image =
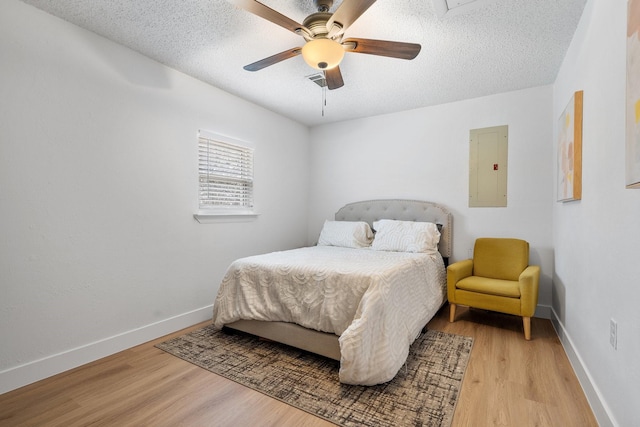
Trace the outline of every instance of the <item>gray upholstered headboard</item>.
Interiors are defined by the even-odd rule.
[[[449,258],[452,253],[452,215],[446,207],[432,202],[413,200],[387,199],[389,200],[371,200],[352,203],[346,205],[338,210],[335,215],[335,220],[342,221],[367,221],[371,226],[373,222],[382,219],[388,219],[412,221],[431,222],[442,225],[441,236],[439,246],[439,251],[444,258]]]

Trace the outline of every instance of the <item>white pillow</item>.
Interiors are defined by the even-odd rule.
[[[373,227],[376,232],[374,240],[372,244],[372,249],[376,250],[385,251],[432,253],[437,252],[440,238],[440,233],[436,224],[427,222],[388,220],[380,220],[373,223]]]
[[[351,248],[356,248],[369,247],[373,238],[373,233],[368,223],[366,222],[342,221],[330,221],[326,220],[319,237],[318,246],[335,246]]]

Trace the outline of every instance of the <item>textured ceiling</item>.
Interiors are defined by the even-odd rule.
[[[378,0],[346,31],[346,37],[354,37],[419,43],[423,48],[417,58],[411,61],[347,52],[341,66],[345,87],[326,92],[326,106],[322,112],[323,89],[306,78],[316,72],[298,56],[255,72],[244,71],[243,66],[279,52],[302,45],[305,40],[290,31],[235,7],[225,0],[22,0],[27,3],[130,48],[171,67],[219,88],[310,126],[326,123],[411,109],[553,83],[562,60],[574,33],[586,0],[481,0],[467,10],[452,11],[440,17],[432,0]],[[298,22],[315,11],[312,0],[262,0],[263,3]],[[336,0],[331,13],[343,2]]]

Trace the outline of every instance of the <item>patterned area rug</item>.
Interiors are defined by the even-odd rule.
[[[194,364],[274,398],[341,426],[369,426],[373,427],[392,426],[450,426],[473,343],[473,338],[428,330],[413,343],[407,362],[392,381],[379,385],[369,387],[340,384],[338,380],[339,362],[287,346],[259,339],[247,334],[214,330],[208,326],[157,345],[161,349]]]

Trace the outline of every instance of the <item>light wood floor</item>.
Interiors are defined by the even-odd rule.
[[[152,347],[164,337],[0,396],[0,426],[78,426],[95,425],[118,426],[332,426],[327,422],[190,364]],[[456,323],[448,323],[448,307],[444,307],[429,324],[429,328],[474,337],[474,345],[452,426],[546,426],[581,427],[598,426],[550,321],[532,318],[532,340],[527,342],[523,339],[522,324],[520,318],[459,307]]]

